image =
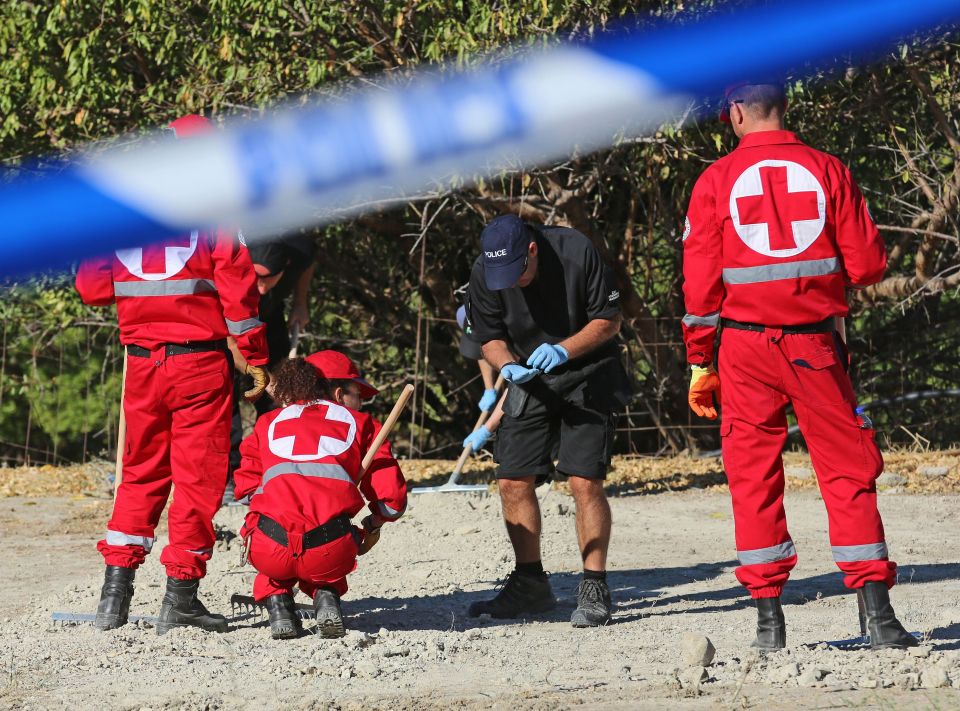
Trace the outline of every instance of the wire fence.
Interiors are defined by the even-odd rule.
[[[62,328],[25,328],[5,320],[0,325],[0,466],[33,465],[65,465],[115,457],[123,361],[115,322],[77,318]],[[634,397],[618,418],[614,445],[616,453],[639,456],[663,456],[691,450],[708,451],[719,448],[718,424],[695,417],[686,405],[687,372],[684,368],[680,321],[676,316],[633,321],[624,331],[621,346],[623,358],[634,383]],[[476,401],[483,388],[477,369],[456,354],[458,330],[454,321],[421,313],[416,363],[409,368],[418,396],[393,439],[399,455],[412,457],[455,458],[476,417]],[[955,445],[960,427],[958,408],[943,406],[960,393],[947,387],[918,389],[916,381],[898,372],[899,378],[878,380],[873,376],[874,355],[868,346],[855,357],[854,382],[861,384],[861,402],[876,404],[869,412],[877,423],[881,445],[924,448]],[[371,408],[374,414],[384,416],[405,382],[401,378],[384,385],[379,401]],[[245,431],[251,430],[257,414],[246,403],[241,408]],[[365,363],[368,373],[396,372],[395,364]],[[888,336],[903,341],[904,362],[909,362],[910,338],[893,333]],[[326,341],[321,334],[305,334],[303,343]],[[452,374],[451,361],[462,367]],[[790,444],[803,444],[795,434]]]

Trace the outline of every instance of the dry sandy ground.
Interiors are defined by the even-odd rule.
[[[52,610],[94,611],[102,571],[94,545],[106,520],[110,502],[88,497],[0,498],[0,708],[135,709],[225,709],[620,708],[643,709],[776,708],[960,709],[960,568],[957,537],[960,497],[950,494],[885,493],[880,497],[892,553],[902,565],[893,603],[907,626],[929,636],[919,656],[909,652],[840,651],[816,643],[853,637],[857,632],[856,606],[831,563],[822,501],[809,489],[789,492],[788,514],[801,559],[785,595],[790,649],[761,660],[748,651],[755,614],[733,576],[733,532],[728,495],[717,489],[670,492],[668,487],[617,487],[610,581],[618,608],[611,626],[577,631],[568,625],[578,579],[572,500],[560,490],[542,488],[546,563],[562,605],[548,617],[523,621],[471,620],[464,614],[470,602],[487,595],[511,566],[496,495],[427,495],[415,498],[402,522],[386,529],[382,541],[353,574],[345,608],[351,633],[343,640],[324,640],[311,634],[293,641],[273,642],[263,621],[238,616],[225,636],[180,629],[160,638],[146,625],[100,634],[88,626],[62,627],[49,622]],[[240,566],[236,541],[222,541],[200,591],[211,609],[229,614],[228,598],[234,592],[250,592],[251,568]],[[689,631],[707,635],[717,647],[717,656],[699,685],[683,661],[681,639]],[[156,615],[162,593],[162,571],[155,554],[138,575],[133,614]],[[226,530],[238,529],[242,510],[224,509],[216,522]]]

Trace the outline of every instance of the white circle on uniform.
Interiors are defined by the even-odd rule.
[[[750,166],[738,178],[731,189],[729,208],[735,231],[743,243],[752,250],[763,255],[780,258],[792,257],[808,249],[823,233],[826,217],[826,200],[823,188],[811,171],[796,162],[783,160],[764,160]]]
[[[341,454],[351,447],[355,440],[357,426],[356,421],[348,409],[337,404],[325,400],[306,404],[296,404],[285,407],[271,423],[268,429],[268,445],[272,453],[279,457],[293,461],[310,461]],[[330,430],[340,429],[342,437],[334,436],[328,433],[319,435],[306,429],[302,424],[289,422],[300,418],[306,408],[325,408],[324,419],[334,425]]]
[[[160,245],[153,247],[138,247],[116,250],[115,253],[118,259],[127,269],[131,274],[148,281],[157,281],[169,278],[183,270],[187,262],[195,253],[198,241],[198,231],[194,231],[190,234],[188,243],[179,245],[169,244],[162,246],[163,252],[163,268],[144,270],[144,249],[157,250],[162,249]]]

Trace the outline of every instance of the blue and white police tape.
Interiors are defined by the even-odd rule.
[[[210,225],[240,226],[251,239],[308,224],[336,220],[385,201],[467,182],[480,176],[551,161],[577,150],[590,151],[613,144],[618,136],[650,132],[704,96],[717,95],[724,86],[751,75],[778,73],[801,65],[811,73],[839,54],[849,58],[874,57],[910,33],[925,32],[960,18],[959,0],[842,0],[803,0],[748,8],[695,22],[663,24],[646,31],[600,34],[595,39],[489,63],[469,72],[425,72],[411,83],[355,92],[342,101],[281,108],[262,119],[229,122],[223,131],[181,142],[157,135],[128,147],[103,150],[38,179],[14,182],[0,190],[4,254],[0,274],[13,274],[65,264],[78,257],[147,242]]]

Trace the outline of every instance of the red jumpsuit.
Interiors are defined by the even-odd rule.
[[[682,325],[689,363],[699,365],[712,363],[721,318],[767,327],[756,331],[724,325],[718,359],[722,396],[721,447],[733,502],[738,560],[737,576],[755,598],[778,596],[796,561],[796,552],[787,527],[783,505],[784,475],[781,454],[787,435],[786,405],[792,404],[815,470],[827,510],[832,554],[850,589],[871,581],[894,582],[896,565],[888,559],[882,522],[877,509],[875,480],[884,465],[871,426],[855,413],[856,400],[847,372],[843,346],[835,332],[783,333],[784,327],[810,325],[848,313],[844,287],[869,285],[881,280],[887,263],[884,246],[858,187],[845,166],[835,158],[807,147],[789,131],[766,131],[746,135],[734,151],[708,168],[694,186],[683,237],[686,312]]]
[[[260,416],[252,433],[241,444],[242,463],[234,473],[236,498],[249,498],[250,510],[240,535],[248,539],[248,558],[258,572],[254,585],[254,596],[258,601],[275,594],[291,593],[296,583],[311,598],[318,587],[330,587],[342,596],[347,590],[346,576],[355,569],[360,533],[357,528],[335,540],[304,551],[302,544],[303,534],[340,516],[354,517],[368,500],[370,510],[386,520],[397,520],[406,509],[406,482],[387,442],[382,445],[364,476],[360,476],[361,462],[381,427],[370,416],[328,401],[318,401],[293,405]],[[289,546],[281,545],[257,528],[260,515],[269,517],[286,531]]]
[[[221,503],[227,474],[233,385],[223,339],[233,336],[245,358],[253,365],[264,365],[267,360],[264,327],[257,317],[259,300],[255,274],[246,248],[231,236],[196,232],[149,247],[119,250],[111,256],[82,261],[75,284],[85,304],[117,306],[121,341],[127,348],[127,373],[123,406],[127,430],[121,481],[105,539],[97,543],[107,565],[138,568],[154,543],[154,531],[173,485],[175,489],[169,512],[169,543],[160,556],[170,578],[195,579],[203,576],[215,542],[212,520]],[[183,353],[169,353],[166,344],[181,344]]]

